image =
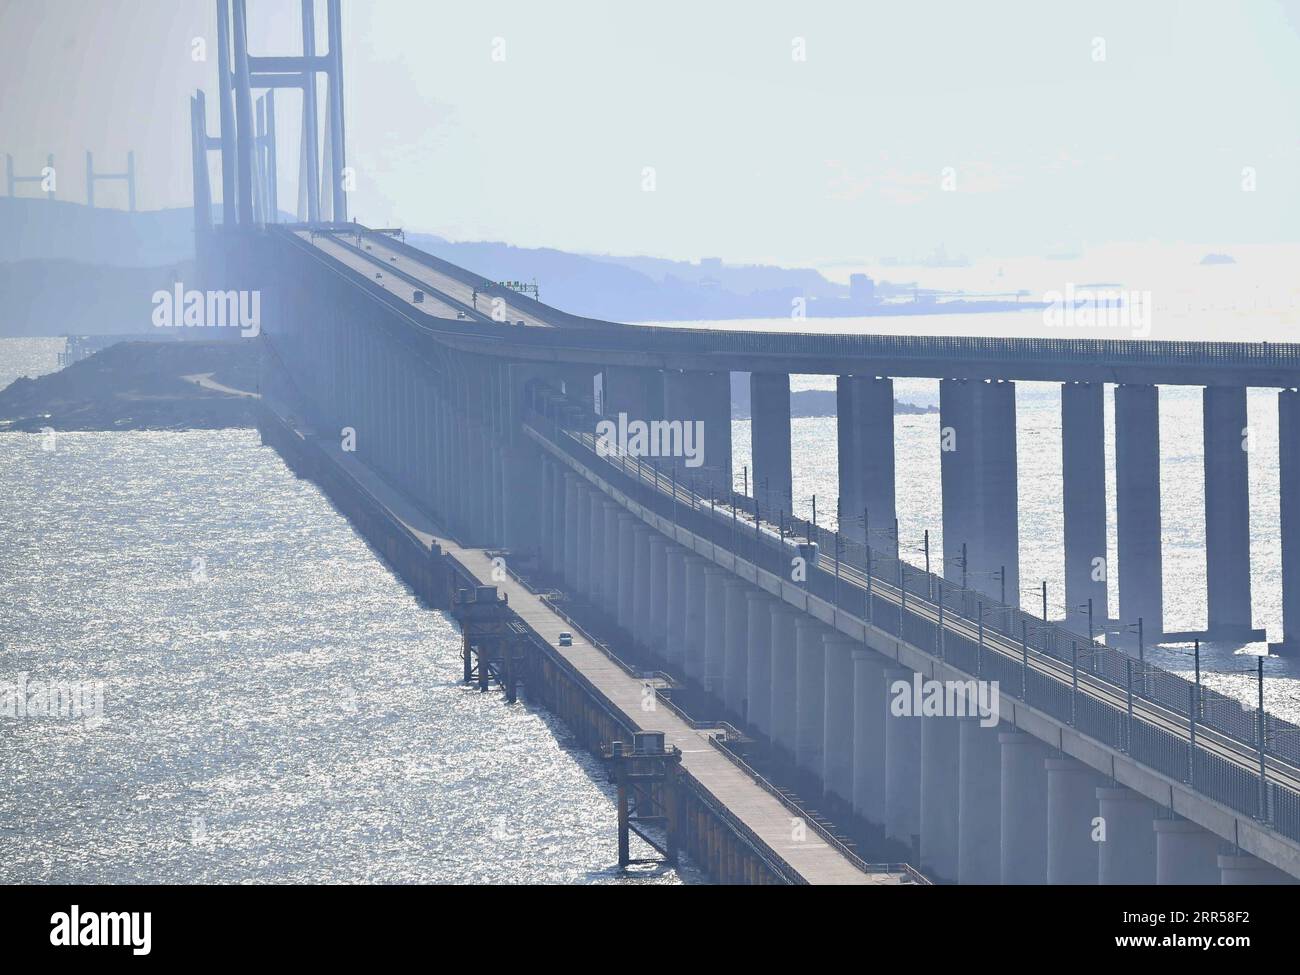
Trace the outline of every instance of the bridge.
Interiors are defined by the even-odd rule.
[[[1158,385],[1203,386],[1209,638],[1247,642],[1263,635],[1251,627],[1248,461],[1242,446],[1248,387],[1278,391],[1284,634],[1274,652],[1294,654],[1300,636],[1300,345],[833,335],[638,326],[577,317],[407,245],[399,233],[346,221],[338,0],[329,0],[329,53],[249,59],[242,0],[217,0],[223,32],[219,68],[220,136],[209,137],[201,93],[193,99],[196,213],[211,212],[206,155],[220,152],[225,219],[197,225],[204,287],[261,292],[266,400],[340,464],[357,465],[428,525],[422,536],[480,582],[499,559],[519,592],[553,592],[534,606],[534,632],[554,630],[554,612],[608,634],[606,650],[652,661],[657,695],[692,701],[797,780],[821,807],[869,826],[931,879],[962,883],[1286,883],[1300,876],[1300,727],[1228,697],[1149,663],[1143,650],[1163,636]],[[1020,608],[1015,382],[1061,383],[1066,619],[1037,618]],[[322,188],[306,166],[304,220],[280,225],[252,201],[275,177],[250,125],[253,88],[292,85],[314,93],[316,71],[330,77],[330,160]],[[939,379],[943,541],[935,572],[898,546],[893,379],[920,376]],[[836,376],[840,530],[832,532],[795,516],[791,488],[790,374]],[[1119,620],[1107,620],[1104,404],[1107,384],[1115,384]],[[732,468],[730,373],[751,374],[753,478],[742,491]],[[781,818],[768,816],[746,839],[779,857]],[[608,421],[645,423],[640,446],[612,440]],[[808,865],[801,879],[842,881],[839,864]],[[302,122],[315,154],[315,107]],[[1080,607],[1102,608],[1093,633]],[[948,697],[930,714],[934,687]],[[698,430],[700,454],[684,450]]]

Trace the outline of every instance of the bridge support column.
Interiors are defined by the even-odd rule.
[[[705,624],[703,685],[706,691],[720,700],[723,696],[723,683],[725,660],[726,632],[726,596],[728,572],[709,562],[705,568],[705,599],[706,611]]]
[[[922,744],[920,804],[921,868],[926,875],[952,881],[956,880],[958,875],[959,720],[950,716],[925,716],[920,719]]]
[[[1061,391],[1063,514],[1066,618],[1073,625],[1083,624],[1086,633],[1088,600],[1092,598],[1095,628],[1100,632],[1108,616],[1108,602],[1105,563],[1107,557],[1104,419],[1104,383],[1062,383]]]
[[[745,703],[746,677],[749,637],[747,595],[750,587],[732,575],[727,581],[726,597],[725,644],[723,670],[723,698],[726,709],[732,714],[743,718]]]
[[[854,717],[853,770],[852,800],[854,812],[871,822],[883,826],[885,819],[885,784],[886,756],[885,723],[888,719],[888,704],[886,674],[887,660],[878,654],[858,647],[853,652]]]
[[[854,739],[854,668],[853,655],[859,644],[843,634],[833,631],[825,631],[823,638],[824,666],[823,782],[826,791],[851,804],[853,796]]]
[[[488,543],[488,497],[490,493],[487,489],[488,468],[486,430],[482,424],[471,419],[467,425],[468,464],[466,473],[470,480],[466,493],[468,520],[468,533],[471,544],[481,545]],[[569,534],[573,524],[568,498],[569,494],[566,486],[565,531]],[[387,467],[390,471],[392,453]],[[572,582],[571,574],[568,579]],[[566,556],[568,551],[566,542]]]
[[[977,449],[978,493],[980,511],[977,517],[982,529],[981,557],[982,572],[975,587],[1000,600],[1004,589],[1006,603],[1014,607],[1020,606],[1018,539],[1018,483],[1015,386],[1013,382],[998,381],[978,384],[976,390],[979,441]]]
[[[1046,760],[1051,757],[1051,750],[1028,734],[1016,731],[999,734],[1001,769],[1001,883],[1005,885],[1025,885],[1044,884],[1047,879],[1047,837],[1048,793]]]
[[[940,379],[940,450],[944,577],[960,585],[966,576],[972,585],[976,577],[970,574],[982,563],[979,548],[981,536],[976,519],[976,442],[974,423],[975,411],[974,382],[962,379]],[[966,565],[961,564],[965,546]]]
[[[984,727],[978,718],[966,718],[959,721],[958,840],[957,878],[959,884],[998,884],[1001,876],[1001,763],[998,726]]]
[[[666,606],[665,621],[666,625],[664,657],[669,667],[680,676],[684,674],[685,655],[688,627],[686,605],[686,580],[688,555],[682,547],[670,542],[665,546],[666,566]]]
[[[617,621],[620,601],[621,551],[621,510],[617,504],[606,500],[603,513],[604,521],[603,537],[605,548],[603,562],[605,577],[602,583],[602,607],[609,619]]]
[[[633,616],[632,623],[634,642],[636,646],[645,648],[650,645],[648,640],[652,610],[652,538],[658,534],[638,518],[635,535],[635,572],[633,590]]]
[[[449,419],[450,407],[439,390],[434,396],[436,442],[434,475],[435,483],[435,507],[446,528],[451,528],[452,506],[452,493],[458,482],[454,475],[450,442],[450,423]],[[546,538],[544,534],[540,540],[545,557]],[[541,466],[544,473],[548,465],[544,460]],[[543,514],[542,529],[547,525]]]
[[[564,471],[564,508],[562,524],[564,579],[567,585],[576,589],[578,577],[578,533],[577,529],[580,503],[579,496],[580,487],[577,475],[570,471]]]
[[[823,625],[805,614],[798,614],[795,621],[796,659],[795,686],[796,690],[795,757],[798,767],[819,777],[823,774],[824,713],[824,648],[822,640]]]
[[[750,587],[746,591],[748,648],[746,659],[745,688],[743,716],[746,723],[761,734],[771,737],[771,639],[772,635],[771,618],[772,597],[761,590]]]
[[[789,373],[770,374],[753,372],[750,378],[751,406],[751,444],[753,483],[752,493],[762,512],[771,512],[773,516],[782,511],[788,516],[792,509],[792,479],[790,385]]]
[[[699,493],[706,493],[711,486],[713,497],[725,496],[732,486],[730,372],[685,372],[670,370],[663,373],[663,401],[665,418],[670,420],[699,421],[703,429],[703,466],[697,473],[703,485]]]
[[[920,835],[920,795],[922,748],[920,717],[894,715],[891,710],[887,710],[885,721],[885,835],[914,849]],[[894,665],[886,671],[886,691],[892,696],[896,682],[903,682],[911,693],[913,671]]]
[[[1099,874],[1098,842],[1093,839],[1094,827],[1093,821],[1098,815],[1097,790],[1105,784],[1105,778],[1073,758],[1048,758],[1045,762],[1048,784],[1047,845],[1047,884],[1096,885]]]
[[[1222,885],[1291,885],[1297,882],[1293,877],[1263,860],[1248,854],[1240,853],[1235,855],[1219,854],[1217,859]]]
[[[540,527],[541,537],[541,566],[545,572],[553,572],[555,563],[554,555],[555,483],[555,465],[543,457],[541,468],[541,523]]]
[[[1154,385],[1126,385],[1118,385],[1114,390],[1116,441],[1117,521],[1119,572],[1119,609],[1121,621],[1128,626],[1142,617],[1146,642],[1157,640],[1163,631],[1158,390]]]
[[[1207,639],[1250,641],[1260,636],[1252,627],[1251,604],[1250,547],[1246,387],[1211,387],[1203,390],[1203,418],[1208,627]]]
[[[619,413],[625,413],[629,421],[639,420],[646,421],[660,418],[663,413],[663,384],[657,369],[631,366],[606,366],[602,374],[602,397],[601,412],[603,416],[617,420]]]
[[[589,599],[592,593],[591,535],[592,511],[595,500],[592,490],[581,480],[578,486],[576,511],[577,519],[573,532],[576,537],[575,574],[575,595]]]
[[[1156,832],[1151,828],[1157,811],[1154,803],[1134,791],[1122,787],[1104,786],[1097,789],[1098,813],[1105,826],[1105,840],[1098,845],[1098,883],[1102,885],[1151,885],[1156,880]]]
[[[686,558],[685,602],[686,610],[685,642],[683,646],[684,671],[688,678],[703,686],[705,681],[708,607],[707,590],[707,564],[704,559],[690,553]]]
[[[896,514],[895,493],[894,397],[892,379],[869,376],[839,376],[837,380],[837,424],[840,520],[845,536],[862,540],[861,518],[865,508],[871,518],[872,547],[892,551],[894,544],[892,537]]]
[[[486,499],[488,507],[488,528],[487,537],[489,544],[496,546],[504,544],[505,475],[503,451],[499,441],[489,428],[488,434],[489,438],[485,446],[487,465]]]
[[[619,627],[627,633],[631,633],[634,625],[635,549],[637,521],[632,515],[619,511],[619,561],[617,623]]]
[[[797,686],[797,641],[795,629],[796,611],[784,602],[774,600],[771,609],[771,698],[770,707],[772,740],[789,756],[795,756],[797,708],[796,702]]]
[[[609,576],[605,563],[605,556],[607,545],[605,537],[606,501],[602,492],[593,489],[589,508],[588,587],[590,603],[599,610],[604,607],[605,589]]]
[[[666,659],[666,649],[668,601],[668,550],[671,543],[659,532],[652,530],[650,534],[650,558],[649,609],[646,624],[646,643],[653,654],[661,659]]]
[[[1282,575],[1281,580],[1283,640],[1270,645],[1271,652],[1289,656],[1300,654],[1300,391],[1285,388],[1278,393],[1279,441],[1279,523]]]
[[[1156,839],[1156,884],[1161,885],[1213,885],[1222,882],[1217,858],[1222,839],[1194,823],[1183,819],[1157,819],[1153,822]]]

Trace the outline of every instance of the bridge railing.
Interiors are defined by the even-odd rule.
[[[532,422],[548,432],[553,443],[587,466],[596,461],[618,476],[619,487],[644,506],[770,572],[790,579],[792,558],[804,557],[808,592],[942,659],[974,678],[999,682],[999,691],[1039,709],[1176,780],[1268,824],[1285,835],[1300,840],[1300,795],[1286,784],[1268,777],[1269,764],[1300,765],[1300,727],[1188,679],[1074,632],[1057,622],[1045,621],[895,556],[892,531],[885,533],[885,547],[822,528],[777,508],[731,489],[728,475],[719,469],[678,467],[672,460],[597,453],[595,413],[545,386],[534,390]],[[1214,733],[1234,745],[1238,761],[1229,761],[1204,747]],[[946,620],[943,630],[938,625],[939,606]]]

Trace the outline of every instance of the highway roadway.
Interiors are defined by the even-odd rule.
[[[387,235],[362,228],[358,234],[341,231],[322,231],[298,230],[296,234],[330,256],[387,288],[418,310],[436,317],[512,326],[551,327],[550,323],[512,301],[509,289],[496,286],[484,279],[491,292],[476,289],[471,285],[413,258],[407,253],[392,246]],[[426,294],[423,303],[415,303],[412,295],[417,288]]]

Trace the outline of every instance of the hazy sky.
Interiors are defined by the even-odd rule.
[[[586,251],[822,263],[929,253],[939,246],[974,258],[1069,252],[1113,242],[1153,241],[1211,246],[1295,241],[1300,219],[1300,7],[1269,2],[1015,3],[925,2],[479,2],[344,0],[349,163],[358,171],[351,213],[369,224]],[[196,0],[0,0],[0,146],[27,173],[55,152],[62,198],[84,200],[84,151],[91,147],[104,167],[119,168],[127,147],[136,149],[142,208],[189,204],[188,94],[215,87],[214,5]],[[249,0],[253,53],[298,53],[299,26],[296,0]],[[281,93],[281,204],[291,209],[296,199],[298,96]],[[192,38],[209,41],[209,61],[192,61]],[[104,186],[100,202],[120,203],[125,195]],[[654,167],[655,190],[644,191],[643,168]],[[1254,169],[1255,191],[1243,191],[1244,168]]]

